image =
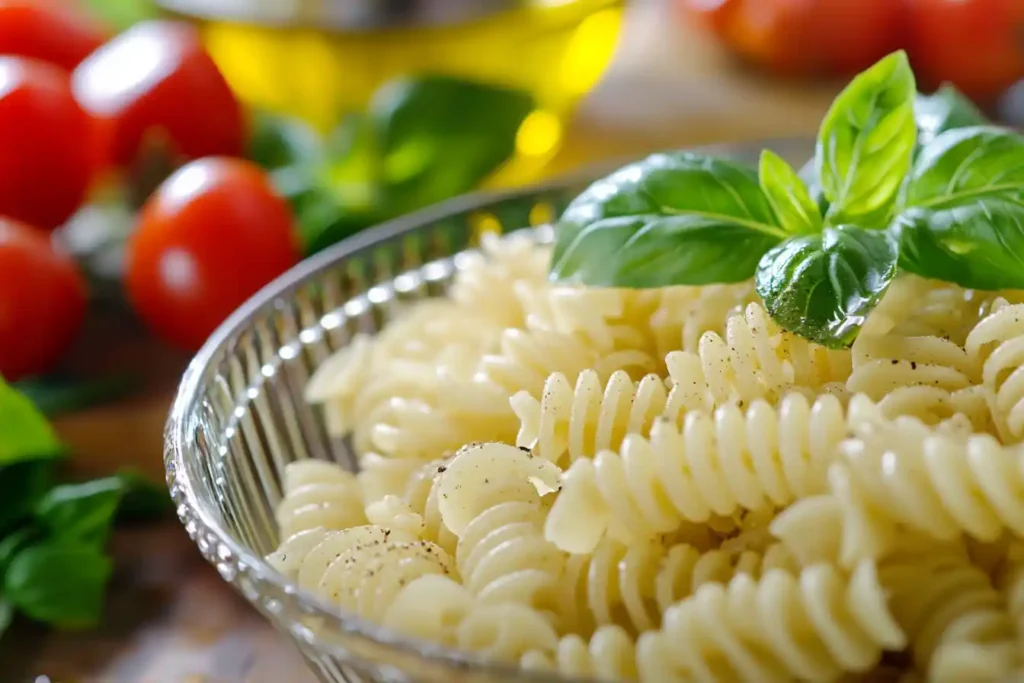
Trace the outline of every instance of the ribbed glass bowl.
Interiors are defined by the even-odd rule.
[[[590,182],[611,169],[607,166],[546,186],[501,194],[466,196],[364,232],[300,264],[250,299],[217,330],[186,369],[164,433],[167,482],[180,519],[204,557],[281,632],[294,641],[319,679],[333,683],[399,682],[473,683],[566,681],[484,662],[473,655],[398,636],[307,593],[270,567],[263,559],[279,542],[273,513],[282,495],[282,473],[288,462],[308,458],[328,459],[355,468],[355,459],[348,444],[329,437],[318,412],[303,401],[303,388],[317,366],[360,332],[375,334],[390,320],[399,304],[444,293],[468,251],[485,231],[508,231],[547,224]],[[787,140],[704,149],[755,164],[760,149],[766,145],[798,166],[812,154],[810,141]],[[546,231],[540,228],[533,233],[543,240]]]

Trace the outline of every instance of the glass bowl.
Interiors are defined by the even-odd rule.
[[[290,461],[307,458],[329,459],[353,469],[356,461],[348,443],[330,438],[317,411],[303,401],[303,388],[316,367],[360,332],[373,334],[386,325],[398,304],[444,293],[467,253],[483,233],[533,227],[539,240],[551,232],[543,229],[586,185],[615,167],[606,166],[537,188],[459,198],[359,234],[306,261],[263,289],[230,317],[205,344],[184,374],[167,424],[164,449],[168,485],[182,523],[204,557],[281,632],[293,640],[319,679],[333,683],[388,683],[402,681],[473,683],[568,681],[487,662],[473,655],[396,635],[301,590],[263,560],[278,544],[274,510],[281,497],[282,471]],[[781,140],[701,149],[755,164],[764,145],[799,165],[813,152],[808,140]]]

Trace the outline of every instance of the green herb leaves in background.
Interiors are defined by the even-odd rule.
[[[945,131],[988,123],[988,119],[970,100],[953,86],[946,84],[931,95],[918,95],[915,101],[914,108],[918,131],[917,142],[919,146],[928,145],[936,136]]]
[[[151,518],[167,513],[171,500],[160,487],[131,472],[82,483],[56,483],[57,470],[63,450],[55,434],[37,407],[24,395],[0,380],[0,574],[0,635],[18,611],[31,619],[65,628],[93,626],[101,617],[105,590],[114,566],[104,549],[116,520]]]
[[[257,116],[249,156],[272,172],[277,186],[293,205],[307,254],[317,251],[374,224],[474,189],[512,157],[519,128],[535,107],[532,97],[522,91],[445,76],[426,76],[389,82],[376,93],[365,113],[349,115],[325,141],[302,123],[268,115]]]
[[[1024,288],[1024,139],[1017,133],[988,125],[976,107],[950,86],[930,96],[918,95],[905,54],[898,51],[855,78],[835,100],[820,128],[814,159],[797,173],[786,161],[765,150],[757,171],[695,153],[660,154],[626,167],[591,186],[573,202],[557,224],[551,279],[596,286],[649,287],[735,282],[754,275],[756,288],[772,318],[784,329],[831,348],[849,347],[899,269],[977,289]]]
[[[788,235],[779,224],[767,195],[760,187],[756,172],[732,162],[686,152],[674,154],[659,154],[625,168],[579,197],[565,212],[560,223],[551,272],[553,280],[602,286],[659,287],[680,284],[696,285],[744,280],[753,276],[761,255]]]
[[[759,182],[778,218],[779,222],[787,232],[799,234],[814,234],[820,230],[822,223],[822,217],[817,203],[812,197],[808,189],[795,170],[783,159],[769,150],[764,150],[761,156],[759,170]]]
[[[896,242],[888,232],[867,230],[852,226],[827,227],[822,233],[788,240],[767,253],[762,260],[756,279],[757,292],[762,298],[771,317],[784,328],[825,346],[841,348],[852,343],[869,312],[875,307],[896,273],[898,254]]]
[[[897,52],[885,58],[855,78],[836,99],[826,115],[819,132],[816,151],[816,166],[825,196],[830,203],[828,219],[834,225],[849,222],[861,222],[865,225],[883,226],[910,166],[916,135],[913,104],[916,93],[914,77],[904,52]]]

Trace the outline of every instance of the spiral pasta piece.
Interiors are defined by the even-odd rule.
[[[654,423],[649,440],[634,434],[626,437],[619,452],[603,451],[592,460],[578,459],[564,474],[561,490],[548,517],[545,530],[548,539],[567,552],[590,553],[606,533],[626,542],[672,531],[682,520],[705,522],[715,514],[727,516],[741,510],[755,510],[788,504],[794,499],[826,491],[826,472],[837,446],[847,433],[846,419],[838,399],[824,395],[812,404],[800,395],[788,395],[776,409],[761,400],[752,404],[746,413],[732,405],[723,406],[710,415],[699,410],[687,414],[681,430],[664,420]]]
[[[532,449],[535,454],[554,463],[560,463],[567,453],[570,462],[585,456],[591,458],[600,450],[618,448],[627,433],[647,435],[654,420],[664,412],[667,400],[667,391],[663,380],[656,375],[648,375],[635,384],[624,371],[615,371],[603,387],[596,371],[586,370],[579,374],[574,389],[563,373],[552,374],[545,383],[541,399],[537,400],[527,392],[518,392],[511,400],[512,407],[521,423],[516,442],[518,446]]]
[[[366,523],[361,493],[355,476],[335,463],[318,460],[302,460],[288,464],[285,469],[283,486],[284,496],[276,510],[276,517],[280,538],[285,539],[304,531],[317,528],[330,529],[342,529]]]
[[[797,577],[783,570],[770,570],[758,581],[742,573],[726,585],[711,582],[666,612],[661,630],[642,634],[638,642],[638,660],[641,679],[653,681],[741,681],[762,682],[799,680],[814,681],[835,681],[845,672],[867,671],[877,664],[884,649],[901,649],[907,640],[891,614],[874,564],[862,563],[848,577],[831,565],[816,565],[803,569]]]
[[[483,321],[490,321],[500,328],[522,327],[526,319],[526,312],[515,292],[519,284],[545,283],[550,258],[548,249],[539,245],[530,233],[513,233],[504,237],[489,233],[481,237],[480,251],[461,254],[458,270],[449,292],[450,298],[463,309]]]
[[[1009,440],[1020,440],[1024,433],[1024,304],[1004,304],[976,325],[967,337],[966,351],[974,361],[982,367],[982,383],[989,391],[992,412],[1001,436]]]
[[[737,313],[741,314],[747,304],[754,302],[757,298],[751,281],[732,284],[711,285],[699,287],[673,287],[662,290],[657,309],[651,315],[648,324],[654,335],[656,348],[661,357],[677,350],[697,353],[701,337],[708,331],[723,336],[728,320]]]
[[[854,427],[855,437],[840,445],[841,458],[829,469],[830,488],[843,513],[842,557],[847,564],[864,557],[879,558],[892,550],[902,527],[937,540],[954,540],[965,534],[984,541],[997,539],[1007,527],[1017,534],[1024,533],[1024,462],[1020,448],[1003,446],[990,434],[969,434],[951,429],[934,431],[914,418],[902,417],[888,423]]]
[[[660,627],[662,614],[674,604],[691,595],[701,586],[711,582],[726,583],[741,572],[758,579],[766,571],[773,569],[797,571],[796,562],[780,544],[772,544],[763,552],[750,551],[730,552],[717,549],[702,551],[687,542],[667,545],[659,541],[646,541],[627,545],[607,538],[590,555],[572,555],[568,560],[559,588],[556,614],[561,615],[563,630],[586,636],[603,626],[619,626],[634,635]]]
[[[978,680],[1001,680],[1013,668],[1015,629],[1004,602],[983,571],[972,565],[962,547],[933,545],[924,552],[896,553],[879,566],[880,581],[887,592],[892,616],[907,635],[916,666],[929,673],[929,679],[939,681]]]
[[[460,534],[456,555],[456,563],[466,589],[484,602],[497,603],[519,602],[542,608],[545,600],[549,600],[556,588],[566,562],[566,555],[544,539],[543,532],[544,513],[538,501],[511,500],[507,502],[497,502],[473,518]]]
[[[640,290],[607,288],[553,287],[545,283],[535,284],[520,282],[515,284],[515,292],[527,313],[525,328],[531,330],[542,330],[579,335],[595,348],[622,350],[628,349],[654,350],[654,341],[646,331],[647,323],[658,300],[658,290]]]
[[[689,410],[708,410],[731,403],[746,405],[758,399],[774,402],[790,392],[800,392],[813,396],[816,388],[828,393],[843,393],[842,382],[847,379],[849,362],[845,352],[835,353],[779,330],[761,305],[754,303],[747,306],[743,314],[730,316],[724,338],[712,332],[702,335],[697,353],[678,351],[669,353],[666,362],[672,385],[666,413],[678,423],[682,414]]]
[[[556,372],[575,379],[584,370],[593,369],[604,379],[617,370],[626,370],[631,376],[641,376],[656,369],[658,364],[649,352],[639,349],[613,349],[596,347],[579,333],[565,333],[548,330],[526,330],[511,328],[503,332],[497,353],[485,355],[480,362],[476,379],[490,382],[502,388],[508,397],[522,391],[539,397],[547,377]]]
[[[478,600],[461,585],[447,576],[435,573],[422,575],[404,586],[391,602],[382,619],[384,626],[404,635],[421,638],[468,651],[476,652],[500,661],[517,662],[529,653],[552,653],[558,648],[558,635],[548,621],[537,611],[518,603],[485,603]]]
[[[875,400],[882,400],[890,393],[902,388],[923,386],[940,389],[951,394],[969,388],[978,374],[975,363],[963,348],[948,339],[933,336],[913,337],[893,333],[881,336],[861,335],[853,344],[853,371],[845,385],[851,393],[863,393]]]
[[[612,681],[636,680],[637,676],[635,640],[623,629],[616,626],[602,626],[587,640],[576,634],[570,634],[560,639],[554,652],[530,651],[523,656],[520,663],[525,670],[552,671],[576,678]]]

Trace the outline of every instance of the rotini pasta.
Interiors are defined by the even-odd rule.
[[[826,394],[812,404],[797,393],[784,398],[778,410],[758,400],[745,413],[732,404],[721,407],[711,414],[700,411],[688,412],[682,430],[663,420],[655,423],[649,439],[633,434],[626,437],[619,452],[603,451],[592,460],[576,460],[564,475],[561,491],[547,520],[546,534],[557,546],[571,552],[591,552],[606,532],[624,541],[648,538],[673,530],[681,521],[706,522],[713,514],[730,515],[741,510],[755,510],[788,504],[797,498],[825,491],[825,473],[834,456],[835,447],[847,433],[845,414],[838,400]]]
[[[541,399],[537,400],[527,392],[520,392],[512,397],[511,404],[521,423],[516,442],[518,446],[532,449],[536,455],[555,463],[561,463],[566,452],[571,462],[582,457],[593,458],[599,450],[618,449],[626,434],[648,434],[655,419],[664,413],[668,394],[664,381],[656,375],[647,375],[637,384],[623,371],[615,371],[603,387],[596,371],[586,370],[579,374],[574,388],[562,373],[552,374],[545,383]]]
[[[893,619],[874,564],[864,562],[848,577],[830,565],[812,565],[795,576],[778,568],[767,572],[759,581],[741,573],[726,585],[711,582],[666,612],[662,629],[643,634],[638,641],[638,667],[643,681],[742,681],[759,682],[801,680],[834,681],[844,672],[866,671],[877,664],[884,649],[901,649],[907,641],[903,631]]]
[[[538,671],[608,681],[685,682],[997,683],[1024,682],[1024,315],[1024,292],[979,292],[903,274],[895,280],[849,350],[826,349],[782,330],[769,318],[751,283],[631,290],[555,286],[546,281],[549,250],[528,233],[509,238],[483,237],[481,251],[459,256],[449,296],[408,304],[377,337],[360,336],[318,369],[305,394],[320,406],[331,434],[351,437],[360,468],[354,475],[331,463],[300,461],[285,469],[277,515],[280,545],[267,561],[297,585],[397,632]]]

